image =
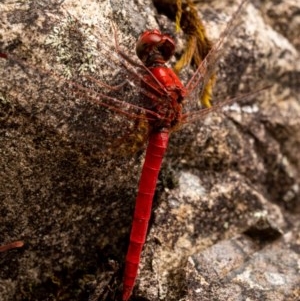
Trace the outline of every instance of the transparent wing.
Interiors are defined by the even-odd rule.
[[[140,148],[147,141],[148,129],[148,121],[157,117],[157,113],[152,111],[153,105],[149,99],[154,98],[164,100],[169,95],[158,85],[150,86],[146,83],[142,84],[144,73],[150,72],[131,57],[135,54],[123,52],[115,41],[110,39],[96,28],[97,39],[88,45],[91,49],[90,58],[86,61],[83,50],[72,54],[71,49],[84,49],[87,41],[80,36],[83,25],[78,23],[79,21],[69,16],[64,29],[53,29],[54,35],[50,37],[44,47],[45,55],[45,61],[40,63],[31,57],[24,59],[3,51],[0,60],[1,67],[0,90],[3,98],[16,111],[22,111],[30,121],[43,125],[46,130],[53,131],[68,143],[81,148],[86,151],[99,153],[103,156],[110,154],[133,152]],[[78,45],[66,45],[64,34],[72,32],[72,41]]]
[[[202,96],[204,88],[215,72],[219,61],[222,56],[226,50],[232,36],[240,21],[239,17],[248,0],[243,0],[240,4],[238,8],[232,16],[230,20],[227,24],[225,29],[221,34],[219,39],[213,46],[209,53],[198,67],[186,85],[187,91],[187,98],[188,102],[186,108],[187,111],[198,111],[200,108],[198,98]]]

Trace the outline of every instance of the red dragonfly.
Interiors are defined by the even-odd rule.
[[[140,179],[133,219],[129,245],[125,265],[122,300],[127,301],[132,293],[138,271],[142,249],[145,242],[152,206],[152,202],[161,165],[167,147],[170,132],[189,122],[202,118],[209,113],[226,105],[246,97],[255,95],[254,93],[240,96],[218,103],[211,108],[197,110],[199,93],[210,78],[227,37],[233,29],[234,21],[246,1],[244,0],[239,7],[219,39],[205,59],[185,86],[173,71],[165,63],[171,58],[175,50],[175,43],[171,37],[162,33],[158,30],[145,31],[138,40],[136,46],[136,53],[142,64],[137,63],[121,50],[117,44],[115,52],[118,62],[126,72],[130,81],[119,83],[114,86],[105,84],[102,80],[95,79],[88,75],[84,77],[85,82],[81,83],[70,80],[64,79],[62,91],[71,91],[78,97],[84,97],[89,101],[93,102],[100,106],[121,114],[133,121],[134,127],[139,127],[144,136],[140,142],[142,144],[147,141],[144,137],[148,137],[148,145]],[[140,88],[136,90],[140,98],[138,105],[131,103],[125,103],[114,93],[122,93],[126,84],[134,83],[136,88],[140,84]],[[4,52],[0,52],[0,57],[23,67],[29,67],[32,72],[37,72],[44,75],[49,75],[58,83],[61,77],[50,72],[40,70]],[[91,88],[92,84],[99,88]],[[100,87],[102,91],[98,92]]]

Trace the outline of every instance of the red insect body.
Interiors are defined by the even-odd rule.
[[[155,191],[157,180],[163,157],[167,147],[169,134],[168,130],[155,133],[152,133],[150,136],[144,164],[142,169],[136,202],[130,238],[130,242],[126,258],[123,288],[123,300],[126,301],[130,297],[136,278],[140,260],[141,252],[146,239],[148,224],[151,214],[152,202]]]
[[[181,82],[174,72],[169,68],[165,66],[165,62],[169,59],[173,51],[171,46],[175,44],[169,36],[161,34],[158,30],[144,32],[137,43],[137,53],[139,57],[148,68],[153,76],[147,73],[144,77],[145,81],[154,85],[159,85],[167,91],[168,98],[152,100],[154,109],[161,117],[156,120],[151,120],[150,125],[152,132],[150,133],[148,145],[140,179],[133,220],[130,238],[130,242],[126,258],[123,286],[123,301],[127,301],[131,294],[136,278],[143,246],[145,242],[148,228],[148,224],[151,214],[152,202],[156,187],[157,180],[163,158],[167,147],[169,134],[170,129],[180,121],[182,116],[182,107],[181,103],[185,94],[185,89]],[[166,51],[162,45],[167,45],[167,51]]]

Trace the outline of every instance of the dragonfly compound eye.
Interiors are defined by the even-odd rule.
[[[136,53],[140,60],[144,63],[148,61],[150,57],[151,58],[155,56],[159,56],[159,59],[166,63],[174,53],[175,49],[175,44],[173,39],[167,35],[163,34],[158,30],[153,30],[151,31],[146,31],[142,34],[137,42],[136,49]]]

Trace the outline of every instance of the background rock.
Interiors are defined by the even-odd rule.
[[[199,300],[199,295],[207,300],[237,300],[248,297],[252,300],[299,300],[299,294],[299,196],[299,125],[300,121],[299,92],[299,42],[295,32],[299,31],[299,9],[294,0],[284,1],[256,1],[246,5],[219,65],[218,80],[215,90],[215,99],[250,91],[271,84],[271,88],[252,99],[227,108],[224,114],[216,113],[173,134],[158,186],[151,226],[143,255],[140,274],[133,298],[143,297],[147,300]],[[120,269],[124,261],[130,228],[131,217],[143,152],[119,158],[113,155],[106,157],[106,136],[122,130],[118,118],[108,115],[93,104],[75,101],[74,96],[65,94],[58,79],[52,76],[39,76],[35,69],[25,72],[18,66],[2,61],[0,67],[1,116],[0,165],[1,206],[0,239],[2,244],[21,239],[27,244],[25,248],[1,253],[0,300],[117,300],[122,277]],[[105,61],[114,58],[96,47],[95,38],[112,44],[111,19],[117,24],[119,41],[133,57],[135,40],[144,29],[159,26],[174,33],[174,24],[165,17],[157,14],[151,1],[61,1],[43,2],[29,1],[25,4],[4,1],[0,6],[0,49],[14,54],[39,70],[55,68],[56,72],[75,80],[81,77],[75,71],[92,68],[101,75],[118,79],[123,74],[111,73],[104,69]],[[206,25],[209,36],[216,39],[237,7],[236,1],[224,2],[198,3],[199,11]],[[181,35],[177,56],[184,40]],[[74,17],[70,21],[67,11]],[[86,125],[94,125],[93,130]]]

